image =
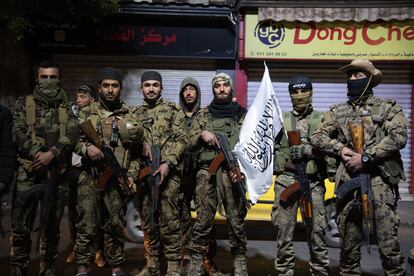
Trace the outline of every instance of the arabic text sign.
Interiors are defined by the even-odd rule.
[[[323,22],[319,23],[311,22],[307,23],[299,22],[276,22],[272,21],[258,22],[258,16],[247,14],[246,19],[245,48],[244,58],[267,59],[310,59],[345,60],[357,58],[365,58],[375,60],[414,60],[414,21],[407,21],[403,22],[393,21],[376,23],[368,22]]]

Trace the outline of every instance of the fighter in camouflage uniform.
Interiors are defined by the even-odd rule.
[[[145,156],[150,156],[148,149],[149,145],[156,145],[160,147],[160,166],[154,173],[160,175],[160,187],[158,207],[158,213],[152,218],[151,203],[151,196],[148,188],[143,182],[138,187],[141,200],[141,218],[144,235],[145,254],[147,264],[139,275],[160,275],[160,256],[163,251],[167,260],[167,275],[180,275],[181,248],[180,211],[183,198],[180,186],[180,177],[179,162],[185,147],[185,133],[180,127],[183,117],[179,116],[180,107],[174,103],[165,100],[161,97],[162,87],[162,79],[160,73],[153,71],[145,71],[141,77],[141,88],[144,98],[144,103],[133,111],[134,116],[144,125],[146,144]],[[156,227],[152,226],[151,221],[156,223]]]
[[[60,236],[59,228],[65,204],[67,185],[67,169],[71,162],[71,154],[74,145],[79,137],[79,132],[76,118],[72,117],[68,105],[66,94],[60,87],[60,70],[57,64],[46,61],[40,64],[36,70],[36,85],[32,95],[20,98],[16,101],[14,116],[13,139],[16,144],[19,165],[16,186],[13,195],[12,205],[11,254],[11,269],[12,275],[26,275],[30,256],[31,240],[31,233],[37,210],[37,206],[42,195],[37,193],[24,201],[22,195],[27,189],[35,184],[45,183],[49,169],[57,174],[56,181],[51,184],[56,186],[56,191],[52,201],[48,202],[51,211],[45,215],[46,225],[41,225],[40,229],[45,232],[40,233],[40,275],[55,275],[54,264],[58,256],[57,248]],[[46,146],[46,137],[56,136],[57,142],[50,140],[54,145],[48,150]],[[42,202],[42,207],[47,206],[46,202]]]
[[[191,240],[192,223],[191,214],[191,201],[195,198],[196,174],[199,168],[198,165],[198,157],[200,152],[198,151],[193,152],[187,147],[183,155],[181,185],[184,196],[181,213],[181,227],[183,235],[183,240],[182,273],[187,274],[190,259],[189,244]],[[181,124],[181,128],[185,130],[187,140],[191,139],[191,133],[196,131],[201,128],[200,122],[198,121],[196,117],[201,111],[200,107],[201,97],[201,92],[198,82],[192,78],[186,78],[181,82],[179,99],[184,119]],[[205,258],[205,269],[209,276],[214,276],[219,274],[213,260],[216,255],[217,244],[215,238],[215,228],[213,228],[212,239],[209,243],[207,252]]]
[[[373,193],[374,219],[373,228],[377,238],[383,270],[386,275],[405,275],[404,260],[400,248],[398,237],[399,216],[396,211],[398,197],[398,184],[400,180],[405,178],[399,149],[403,149],[407,141],[407,122],[400,105],[396,104],[394,100],[385,100],[374,96],[372,88],[380,83],[382,74],[369,60],[357,60],[352,61],[350,65],[345,66],[339,69],[348,74],[348,102],[330,107],[329,114],[319,129],[315,131],[311,138],[311,144],[326,153],[337,157],[340,163],[336,175],[336,186],[341,185],[359,172],[369,173]],[[361,257],[360,249],[362,238],[362,221],[361,204],[359,200],[359,193],[358,189],[337,202],[337,220],[341,240],[340,269],[341,275],[361,275],[360,261]],[[364,128],[363,154],[354,153],[352,140],[348,127],[348,122],[356,117],[362,119]]]
[[[277,257],[275,261],[275,269],[279,275],[294,275],[295,256],[293,242],[293,235],[296,221],[298,206],[298,199],[294,194],[287,202],[285,207],[280,204],[280,195],[286,188],[295,183],[296,179],[296,173],[294,169],[294,162],[303,160],[307,160],[307,166],[306,171],[310,184],[312,199],[313,216],[312,217],[312,228],[306,231],[310,231],[310,244],[313,245],[309,248],[311,258],[309,262],[311,275],[329,275],[329,261],[326,243],[324,237],[326,226],[326,212],[324,204],[324,195],[325,191],[324,182],[326,167],[322,156],[312,155],[312,148],[309,144],[309,137],[320,124],[322,113],[313,110],[312,103],[312,83],[307,77],[298,75],[292,78],[289,83],[289,90],[293,107],[293,111],[284,113],[284,127],[286,131],[299,130],[301,134],[302,145],[289,147],[288,141],[284,131],[280,132],[278,142],[276,146],[276,157],[275,164],[276,182],[274,186],[275,192],[275,200],[272,213],[272,221],[277,229]]]
[[[91,143],[83,133],[81,139],[76,146],[76,152],[82,156],[83,168],[78,182],[77,233],[74,252],[78,270],[78,275],[87,275],[89,266],[95,255],[94,245],[98,231],[98,227],[103,227],[105,244],[104,249],[106,258],[112,269],[112,275],[117,276],[123,275],[120,268],[121,264],[125,262],[122,232],[125,225],[124,216],[125,211],[124,198],[116,181],[108,181],[103,190],[97,190],[95,186],[98,180],[102,175],[106,167],[103,162],[104,155],[101,150]],[[117,129],[121,132],[121,128],[133,117],[129,108],[119,99],[122,88],[122,74],[115,68],[107,67],[102,70],[98,89],[100,97],[98,102],[94,102],[80,110],[79,119],[80,123],[90,120],[92,124],[99,134],[103,143],[111,147],[118,162],[128,175],[129,185],[132,186],[139,169],[138,151],[142,148],[131,148],[125,146],[123,137],[117,137]],[[137,123],[134,130],[136,147],[142,142],[143,130]],[[112,128],[117,124],[117,128]]]
[[[197,174],[196,193],[195,203],[197,212],[197,218],[193,227],[191,247],[192,253],[189,272],[189,275],[204,275],[204,265],[203,260],[211,234],[217,207],[217,185],[219,187],[225,209],[228,227],[231,250],[234,257],[234,274],[238,276],[241,275],[247,275],[247,262],[246,258],[247,242],[244,224],[244,220],[247,210],[241,201],[240,196],[233,187],[227,168],[223,165],[217,172],[216,178],[212,176],[208,171],[209,165],[217,154],[217,149],[218,143],[215,134],[219,132],[223,133],[227,136],[231,149],[237,143],[241,126],[245,116],[246,110],[237,103],[232,101],[233,90],[230,76],[224,73],[220,73],[215,76],[212,81],[212,85],[214,96],[214,100],[208,107],[203,109],[201,113],[197,115],[196,119],[201,122],[201,129],[195,130],[190,143],[196,147],[202,147],[199,162],[200,169]]]

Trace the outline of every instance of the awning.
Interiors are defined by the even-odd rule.
[[[394,20],[399,20],[414,19],[414,7],[405,7],[377,8],[373,7],[371,8],[351,8],[347,7],[327,8],[297,7],[281,7],[279,8],[267,7],[265,8],[259,8],[258,17],[259,15],[259,21],[269,20],[280,21],[297,21],[306,22],[313,21],[317,22],[324,21],[333,21],[337,20],[342,21],[354,21],[358,22],[366,20],[373,22],[380,19],[385,21]]]

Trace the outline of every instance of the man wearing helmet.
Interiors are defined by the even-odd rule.
[[[77,153],[82,155],[83,170],[79,178],[78,187],[78,216],[76,241],[74,250],[79,276],[87,275],[90,263],[94,256],[94,243],[98,228],[103,226],[105,245],[105,254],[108,263],[111,267],[113,276],[123,276],[120,266],[125,262],[124,249],[124,244],[122,232],[125,225],[124,216],[124,206],[117,182],[109,180],[102,191],[95,188],[96,183],[106,169],[104,162],[105,157],[102,151],[89,140],[86,136],[82,135],[80,140],[76,147]],[[120,71],[111,67],[106,67],[101,71],[98,88],[99,94],[99,100],[80,110],[79,119],[80,123],[90,120],[105,145],[111,147],[120,166],[128,175],[128,184],[132,186],[138,175],[140,163],[137,155],[138,150],[125,146],[122,138],[126,139],[129,146],[130,133],[133,124],[123,125],[131,123],[125,119],[131,114],[129,109],[120,99],[122,88],[122,75]],[[139,147],[142,142],[142,127],[141,132],[137,129],[136,137],[135,146]],[[120,137],[119,128],[126,137]]]
[[[368,175],[368,183],[372,191],[372,203],[373,207],[371,229],[376,233],[382,265],[385,275],[405,275],[404,261],[398,240],[398,233],[399,219],[396,209],[399,196],[398,191],[398,184],[405,176],[399,150],[405,147],[407,140],[407,121],[400,105],[396,104],[395,100],[377,98],[372,91],[381,81],[382,72],[373,66],[371,61],[363,59],[355,59],[349,64],[339,69],[347,74],[348,101],[331,107],[329,113],[321,125],[314,133],[311,138],[311,144],[323,152],[336,157],[339,161],[336,177],[337,190],[360,174]],[[340,271],[341,275],[356,275],[361,274],[360,260],[361,256],[360,250],[364,226],[361,208],[361,193],[359,187],[348,193],[337,201],[337,220],[341,242]],[[362,144],[362,153],[358,151],[353,139],[351,130],[348,125],[359,121],[365,139],[359,139]]]
[[[329,261],[326,243],[324,237],[326,226],[324,199],[325,189],[324,185],[325,171],[326,166],[323,157],[313,153],[309,140],[310,136],[320,124],[322,113],[314,110],[312,104],[313,87],[309,77],[298,75],[292,78],[289,83],[289,89],[293,110],[283,114],[284,120],[284,130],[280,132],[277,138],[275,167],[276,180],[274,185],[275,197],[272,213],[272,223],[277,227],[277,256],[275,262],[275,269],[279,275],[294,275],[295,255],[293,243],[293,235],[296,222],[299,198],[293,195],[282,204],[280,199],[283,192],[296,182],[298,176],[294,168],[300,162],[306,162],[306,172],[309,183],[311,195],[313,214],[311,221],[312,226],[307,228],[309,238],[308,242],[311,258],[309,262],[311,275],[329,275]],[[300,130],[301,144],[291,146],[285,133],[294,130]]]
[[[189,271],[189,275],[204,275],[204,258],[208,243],[211,237],[218,200],[217,187],[220,189],[227,220],[231,250],[234,257],[234,276],[247,275],[247,261],[246,257],[247,241],[244,223],[244,219],[247,213],[247,208],[240,199],[241,195],[235,192],[233,188],[233,178],[228,171],[228,167],[224,166],[217,172],[216,176],[212,176],[208,171],[209,166],[217,154],[218,142],[215,133],[225,133],[232,149],[238,141],[240,129],[247,111],[233,100],[233,83],[229,75],[225,73],[219,73],[212,79],[212,89],[214,100],[195,117],[200,122],[201,128],[193,130],[190,144],[201,151],[198,160],[199,170],[196,177],[195,204],[198,211],[196,220],[193,229],[191,247],[192,254]]]

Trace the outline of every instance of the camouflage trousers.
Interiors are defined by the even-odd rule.
[[[214,223],[214,218],[216,213],[218,200],[217,189],[218,184],[226,215],[229,238],[231,249],[233,255],[245,255],[247,250],[247,241],[244,223],[244,219],[247,213],[247,209],[240,200],[240,196],[236,187],[231,183],[227,172],[218,171],[216,176],[212,177],[208,171],[208,167],[203,166],[197,173],[196,182],[196,193],[195,202],[197,218],[193,227],[193,235],[191,245],[191,249],[193,253],[205,255],[209,242],[212,238]],[[219,182],[215,178],[220,177]]]
[[[192,237],[192,229],[191,206],[191,202],[195,196],[196,177],[189,177],[183,176],[181,185],[184,197],[182,207],[180,214],[182,238],[182,255],[190,255],[190,245]],[[212,260],[217,254],[217,243],[215,237],[215,232],[216,230],[213,224],[211,236],[211,240],[209,242],[207,251],[205,257],[208,260]]]
[[[21,196],[24,191],[32,185],[32,178],[28,176],[25,170],[19,166],[18,171],[16,185],[13,193],[11,221],[11,250],[10,259],[12,275],[24,275],[29,262],[32,242],[31,237],[31,233],[36,216],[39,202],[43,208],[45,203],[41,199],[41,195],[37,195],[24,202]],[[48,216],[46,225],[40,226],[40,231],[44,230],[40,233],[39,248],[41,266],[41,270],[49,269],[53,269],[55,261],[57,260],[58,254],[57,249],[60,237],[60,223],[63,213],[66,200],[67,184],[67,177],[65,173],[64,175],[58,175],[57,179],[59,180],[56,184],[56,196],[54,202],[49,202],[51,211]],[[44,182],[45,178],[41,179],[37,179],[35,182],[40,183]]]
[[[374,200],[374,220],[373,227],[376,234],[382,265],[385,275],[405,275],[405,270],[404,259],[401,252],[398,237],[398,229],[400,221],[396,208],[396,198],[395,193],[389,184],[384,183],[380,176],[376,176],[371,179],[372,188]],[[339,227],[339,231],[341,243],[340,264],[340,275],[361,275],[361,270],[360,264],[361,256],[361,247],[363,231],[363,227],[360,201],[355,199],[355,193],[348,193],[350,194],[338,202],[337,207],[337,223]]]
[[[175,175],[168,179],[166,183],[161,184],[159,193],[158,212],[154,214],[152,207],[152,201],[150,189],[144,182],[139,188],[140,204],[140,211],[142,227],[144,234],[144,241],[145,255],[148,257],[159,257],[163,251],[168,261],[177,261],[181,260],[181,255],[182,245],[180,223],[180,213],[183,197],[180,186],[179,177]]]
[[[294,275],[295,257],[293,238],[294,231],[297,220],[298,202],[297,198],[288,201],[287,206],[280,206],[280,194],[290,185],[294,182],[293,177],[281,175],[276,178],[276,182],[274,186],[275,192],[275,198],[274,205],[272,209],[272,223],[276,226],[277,232],[277,256],[275,260],[275,270],[280,275]],[[325,231],[327,226],[326,217],[326,210],[324,204],[324,198],[325,188],[322,182],[313,182],[311,186],[313,214],[312,220],[311,239],[310,258],[309,263],[311,275],[329,275],[329,260],[326,242],[325,241]]]
[[[77,232],[74,252],[76,260],[78,266],[88,267],[95,256],[95,241],[99,238],[98,234],[103,230],[104,242],[104,252],[107,260],[110,266],[115,267],[119,266],[125,262],[124,249],[124,243],[122,233],[125,226],[125,206],[122,206],[122,201],[117,189],[112,182],[108,183],[104,191],[97,191],[95,187],[95,180],[83,170],[78,181],[77,212],[77,225],[76,223]]]

